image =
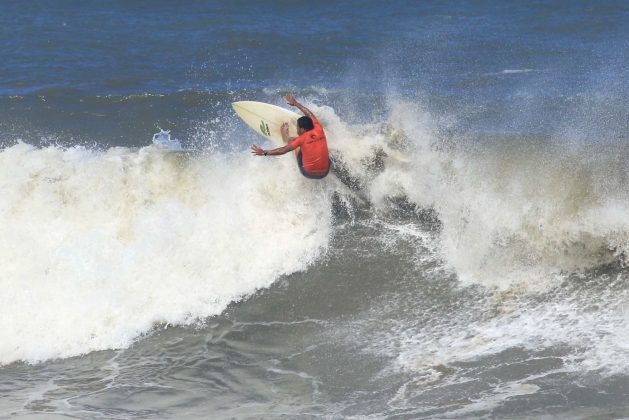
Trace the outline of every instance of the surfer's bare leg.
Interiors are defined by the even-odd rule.
[[[282,124],[281,129],[280,129],[283,141],[286,145],[287,144],[294,139],[290,137],[289,136],[289,124],[286,122]]]
[[[284,146],[269,150],[265,150],[258,146],[254,144],[251,148],[252,154],[259,156],[273,156],[282,155],[289,152],[295,149],[291,147],[290,142],[294,139],[289,137],[288,132],[288,123],[284,123],[281,128],[282,139],[285,144]]]
[[[294,138],[289,137],[289,125],[288,123],[284,123],[281,127],[281,131],[282,137],[284,144],[289,144]],[[300,151],[300,147],[298,147],[294,149],[296,158],[298,156]]]

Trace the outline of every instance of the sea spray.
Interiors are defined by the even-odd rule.
[[[463,284],[533,291],[555,286],[564,273],[626,259],[629,227],[624,216],[629,204],[624,160],[604,146],[594,154],[577,149],[570,152],[554,143],[481,140],[471,148],[465,139],[444,136],[437,121],[419,105],[391,99],[387,117],[373,123],[354,126],[341,119],[331,107],[308,104],[323,122],[331,146],[359,190],[357,202],[342,177],[331,176],[319,183],[301,178],[291,157],[258,159],[245,152],[193,155],[151,147],[136,149],[119,147],[101,151],[82,148],[34,147],[21,143],[0,152],[0,182],[4,196],[0,208],[4,233],[0,242],[3,321],[11,339],[3,341],[0,351],[2,364],[17,360],[36,361],[85,353],[92,350],[123,347],[158,323],[185,325],[221,312],[231,303],[269,285],[283,275],[305,269],[320,257],[334,233],[333,202],[353,203],[376,219],[403,204],[419,215],[430,211],[427,229],[435,232],[439,259]]]
[[[570,147],[568,142],[529,138],[519,139],[506,137],[470,139],[447,134],[421,105],[394,100],[386,121],[352,143],[361,145],[371,138],[377,144],[389,144],[402,136],[410,163],[388,157],[379,170],[370,172],[369,159],[360,155],[350,159],[376,209],[387,211],[393,198],[397,197],[411,203],[417,212],[434,211],[438,220],[442,258],[454,271],[463,284],[479,284],[490,287],[507,288],[518,282],[532,288],[555,285],[555,275],[594,267],[618,260],[625,261],[629,240],[629,222],[625,216],[629,210],[629,188],[625,181],[629,176],[623,146],[604,142],[583,147]],[[381,134],[382,127],[390,124],[398,128],[394,136]]]

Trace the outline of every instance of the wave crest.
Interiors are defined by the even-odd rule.
[[[1,324],[4,339],[0,345],[0,364],[21,360],[32,362],[81,354],[89,351],[123,347],[158,323],[184,325],[223,311],[227,305],[271,284],[277,277],[304,269],[326,250],[331,226],[330,200],[325,191],[304,181],[287,162],[273,162],[273,170],[269,170],[271,162],[244,156],[190,156],[149,147],[138,150],[117,147],[102,153],[81,148],[63,149],[52,147],[40,149],[21,143],[0,152],[0,180],[4,195],[0,208],[0,222],[5,228],[0,242]]]

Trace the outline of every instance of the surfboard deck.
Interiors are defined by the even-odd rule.
[[[274,105],[255,101],[238,101],[232,103],[232,107],[237,114],[248,126],[267,139],[280,146],[284,145],[280,129],[283,123],[289,123],[289,137],[297,137],[297,119],[301,116],[293,111]]]

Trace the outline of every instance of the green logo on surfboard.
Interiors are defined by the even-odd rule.
[[[270,136],[270,130],[267,123],[266,125],[263,119],[260,124],[260,130],[264,135],[269,136]]]

